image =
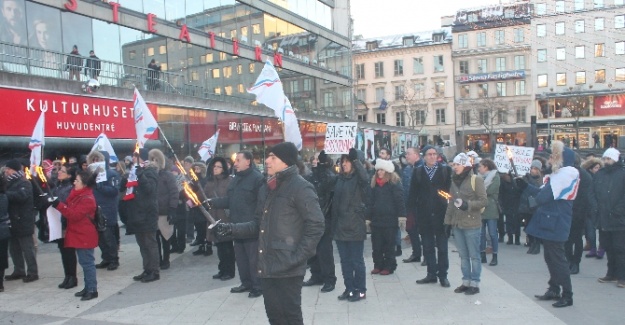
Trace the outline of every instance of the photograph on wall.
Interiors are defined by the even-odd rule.
[[[0,41],[7,43],[11,43],[21,45],[27,45],[27,37],[24,4],[24,0],[1,0],[0,3],[2,4],[1,8],[2,16],[0,19]]]
[[[28,42],[30,47],[47,51],[61,52],[62,50],[61,38],[60,15],[58,10],[45,6],[29,2],[26,4],[28,15],[27,23],[28,29]],[[79,27],[73,30],[72,30],[70,34],[80,34],[77,32],[83,29]]]
[[[406,151],[407,146],[405,145],[407,144],[406,139],[407,135],[402,133],[399,137],[399,150],[400,154],[403,153],[407,152]]]
[[[392,133],[391,136],[392,156],[395,157],[399,156],[400,152],[400,141],[399,134],[397,133]]]
[[[375,134],[374,130],[369,129],[365,129],[364,131],[365,147],[366,159],[370,161],[374,159],[375,159],[376,155],[375,154]]]

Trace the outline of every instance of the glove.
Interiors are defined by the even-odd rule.
[[[518,177],[514,179],[516,185],[519,189],[523,191],[524,190],[528,187],[528,183],[527,182],[524,178],[520,177]]]
[[[327,166],[327,160],[328,162],[327,156],[324,149],[319,153],[318,158],[318,165]]]
[[[459,209],[463,211],[467,211],[468,210],[468,206],[467,202],[463,201],[463,200],[459,198],[454,201],[454,205]]]
[[[233,223],[218,223],[213,229],[213,230],[217,237],[228,237],[232,236],[233,227]]]
[[[169,225],[173,225],[176,218],[177,210],[176,208],[170,208],[168,209],[168,213],[167,220]]]
[[[349,151],[348,158],[352,162],[357,160],[358,158],[357,150],[355,148],[351,148]]]
[[[444,231],[447,238],[450,238],[451,237],[452,227],[451,225],[444,225]]]
[[[53,197],[55,198],[48,198],[48,200],[54,208],[57,208],[60,203],[60,199],[59,201],[58,197]]]

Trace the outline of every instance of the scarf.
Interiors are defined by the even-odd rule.
[[[557,173],[551,174],[545,177],[545,184],[547,184],[547,180],[551,186],[553,194],[554,200],[574,200],[576,197],[579,185],[579,171],[573,167],[567,166],[559,169]]]
[[[382,178],[380,178],[376,177],[376,184],[381,187],[386,183],[386,179]]]
[[[489,188],[488,187],[492,182],[497,172],[497,170],[492,170],[487,173],[483,175],[481,175],[484,179],[484,184],[485,188]]]
[[[268,178],[267,181],[268,188],[273,191],[277,186],[277,174],[273,176]]]
[[[456,174],[455,171],[452,176],[452,180],[459,189],[462,183],[472,170],[472,168],[470,167],[465,167],[464,171],[460,174]]]
[[[428,167],[427,164],[424,164],[424,167],[427,174],[431,182],[436,171],[438,167],[438,163],[437,163],[432,167]]]

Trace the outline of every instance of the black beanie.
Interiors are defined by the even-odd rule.
[[[431,149],[437,150],[436,149],[436,148],[430,145],[426,145],[422,150],[422,155],[425,156],[427,151]]]
[[[149,150],[146,148],[143,148],[139,149],[139,157],[144,161],[148,161],[149,159]]]
[[[295,165],[298,160],[298,151],[294,144],[290,142],[284,142],[273,146],[268,153],[272,153],[289,166]]]
[[[5,166],[16,171],[19,171],[23,170],[23,165],[16,159],[12,159],[8,161],[7,161]]]

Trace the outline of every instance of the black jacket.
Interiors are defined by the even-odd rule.
[[[138,168],[137,173],[138,184],[134,189],[134,199],[127,201],[127,207],[128,211],[126,223],[127,229],[127,234],[132,234],[156,231],[158,230],[158,188],[159,180],[157,167],[151,164],[146,167]]]
[[[439,163],[438,167],[431,181],[423,165],[414,169],[414,173],[412,177],[408,203],[409,211],[415,213],[416,219],[416,223],[421,234],[444,234],[444,228],[443,224],[447,208],[448,202],[438,194],[439,190],[449,193],[451,182],[451,176],[452,172],[451,168],[447,165]]]
[[[581,229],[585,228],[585,219],[596,211],[597,207],[596,199],[594,194],[593,179],[589,172],[582,168],[577,168],[580,174],[580,181],[576,198],[573,203],[572,228]]]
[[[85,66],[85,73],[86,75],[89,71],[93,71],[93,72],[96,77],[99,76],[101,68],[101,62],[99,58],[97,56],[93,55],[94,56],[90,56],[86,59]]]
[[[33,235],[35,222],[35,211],[33,205],[33,193],[32,184],[23,175],[21,171],[8,178],[8,183],[6,193],[9,202],[9,206],[8,210],[11,223],[11,233],[13,237],[23,237]]]
[[[352,164],[354,171],[348,175],[342,174],[337,177],[334,193],[332,208],[332,223],[333,239],[341,241],[364,241],[366,238],[366,225],[365,221],[366,213],[366,201],[369,191],[369,177],[364,167],[360,161],[354,161]]]
[[[398,227],[398,217],[405,217],[406,213],[403,190],[402,186],[400,182],[395,183],[391,182],[387,182],[382,187],[377,184],[371,189],[371,194],[367,211],[367,219],[371,220],[371,226],[380,227]]]
[[[239,223],[248,222],[254,220],[255,208],[256,210],[259,189],[264,183],[262,174],[253,166],[244,171],[235,173],[237,174],[229,183],[226,197],[216,198],[211,200],[212,208],[219,209],[229,209],[229,215],[232,223]]]
[[[596,227],[603,231],[620,231],[625,230],[625,170],[620,162],[613,165],[604,167],[594,174],[593,185],[594,183],[594,192],[596,199],[598,209]]]
[[[261,187],[258,196],[258,206],[254,220],[245,223],[235,224],[233,228],[233,235],[234,239],[254,238],[258,236],[259,243],[258,247],[257,274],[259,278],[282,278],[300,276],[304,276],[306,272],[306,263],[308,259],[315,255],[316,247],[324,231],[324,219],[313,186],[300,175],[297,166],[292,166],[276,174],[277,185],[273,191],[265,184]]]
[[[162,169],[158,173],[158,215],[169,215],[169,209],[176,209],[178,206],[178,201],[180,193],[177,186],[177,182],[175,177],[170,171]]]
[[[331,218],[331,211],[330,211],[333,198],[334,188],[336,181],[336,175],[325,166],[312,167],[312,173],[307,176],[306,178],[314,187],[319,200],[320,207],[327,221]],[[326,224],[326,228],[331,225]]]

